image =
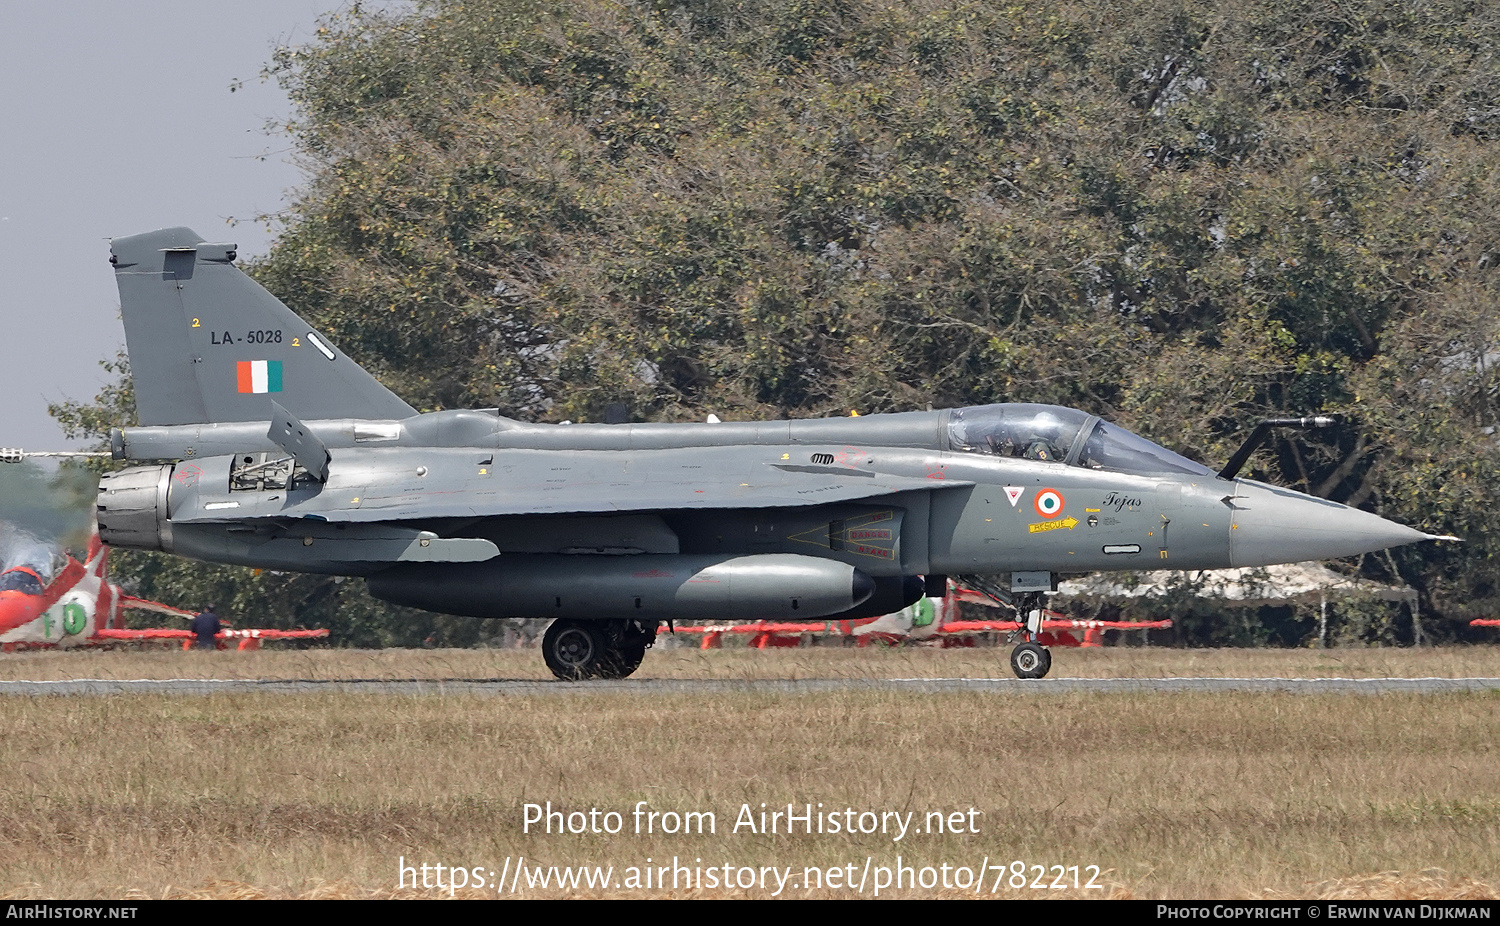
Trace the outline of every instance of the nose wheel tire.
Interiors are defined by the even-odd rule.
[[[1050,651],[1035,642],[1026,642],[1018,645],[1011,653],[1010,662],[1014,674],[1020,679],[1039,679],[1045,677],[1050,669],[1052,660]]]

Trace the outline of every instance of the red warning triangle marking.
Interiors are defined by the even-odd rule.
[[[1009,486],[1005,486],[1004,490],[1009,501],[1012,507],[1016,507],[1021,496],[1024,492],[1024,487]]]

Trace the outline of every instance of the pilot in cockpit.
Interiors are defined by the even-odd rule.
[[[1015,443],[1008,431],[998,429],[985,436],[985,452],[992,455],[1008,457],[1020,456]]]
[[[961,410],[955,413],[955,444],[966,449],[1002,457],[1061,463],[1067,459],[1066,447],[1079,427],[1077,422],[1065,420],[1055,412],[1071,413],[1071,410],[1029,405],[998,405]]]
[[[1056,406],[1016,403],[954,409],[949,420],[949,447],[955,450],[984,453],[1002,457],[1019,458],[1137,474],[1180,473],[1208,477],[1215,475],[1210,469],[1120,427],[1080,411]]]
[[[1018,452],[1011,455],[1033,460],[1048,462],[1065,462],[1067,455],[1066,450],[1059,446],[1063,441],[1063,428],[1068,427],[1068,438],[1078,429],[1075,423],[1065,423],[1046,413],[1042,413],[1025,422],[1028,435],[1018,446]]]
[[[1026,445],[1024,456],[1028,459],[1053,462],[1061,462],[1063,457],[1053,443],[1041,438],[1037,438]]]

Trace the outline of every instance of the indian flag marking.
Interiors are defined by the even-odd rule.
[[[1035,511],[1043,517],[1050,519],[1056,517],[1063,509],[1065,502],[1062,495],[1055,489],[1045,488],[1038,493],[1034,502]]]
[[[237,366],[238,393],[269,393],[282,391],[282,361],[238,361]]]

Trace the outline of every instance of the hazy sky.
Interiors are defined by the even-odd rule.
[[[258,79],[275,46],[309,41],[322,14],[345,8],[341,0],[258,0],[249,4],[199,0],[8,0],[0,40],[0,328],[0,445],[35,450],[70,448],[45,409],[50,400],[91,398],[108,378],[97,364],[124,345],[107,239],[173,225],[190,226],[210,240],[237,242],[243,259],[265,254],[272,236],[254,216],[280,211],[303,179],[289,159],[287,137],[266,135],[264,125],[290,115],[290,104],[278,86]]]

